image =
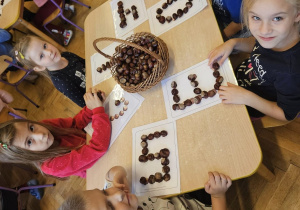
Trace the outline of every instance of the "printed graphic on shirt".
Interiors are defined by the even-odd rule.
[[[85,88],[86,88],[85,75],[78,71],[76,71],[75,73],[75,77],[76,76],[82,80],[81,85],[80,83],[80,87]]]

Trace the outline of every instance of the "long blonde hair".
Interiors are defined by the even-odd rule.
[[[84,199],[82,192],[76,193],[68,197],[59,208],[58,210],[85,210],[87,205],[85,200]]]
[[[62,128],[39,122],[29,120],[25,119],[15,119],[0,124],[0,139],[1,143],[7,144],[7,148],[0,147],[0,162],[9,163],[19,163],[23,164],[32,165],[35,167],[43,174],[40,167],[43,162],[50,159],[58,156],[62,156],[82,146],[82,145],[75,147],[62,147],[58,145],[62,136],[69,136],[76,135],[85,138],[85,134],[80,130],[72,128]],[[40,125],[48,129],[54,137],[54,142],[51,147],[44,151],[32,151],[15,146],[13,144],[17,131],[14,124],[18,122],[26,122]]]
[[[249,30],[249,26],[248,13],[250,9],[257,0],[243,0],[242,4],[241,15],[243,22],[244,26],[246,26]],[[300,12],[300,0],[284,0],[288,2],[296,8],[297,12]],[[298,23],[298,28],[300,29],[299,24]]]

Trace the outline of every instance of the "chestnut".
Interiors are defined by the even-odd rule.
[[[186,6],[183,10],[183,11],[185,14],[188,13],[189,8],[187,7]]]
[[[178,9],[177,12],[177,14],[179,18],[183,16],[183,10],[182,9]]]
[[[192,87],[197,87],[199,83],[196,81],[191,81],[190,83]]]
[[[121,1],[120,0],[117,4],[119,8],[120,7],[123,6],[123,2]]]
[[[216,80],[217,83],[221,84],[223,82],[224,78],[221,76],[219,76]]]
[[[167,0],[167,4],[170,5],[173,3],[173,0]]]
[[[156,19],[158,19],[159,20],[161,16],[162,15],[158,14],[156,15]]]
[[[178,95],[178,93],[179,93],[177,89],[172,89],[171,94],[174,95]]]
[[[166,23],[165,22],[165,18],[166,17],[162,16],[159,18],[159,22],[162,24]]]
[[[221,85],[219,83],[215,83],[214,87],[216,90],[220,90],[219,89]]]
[[[172,16],[174,20],[175,21],[178,17],[179,16],[175,13],[173,13]]]
[[[160,172],[156,172],[155,175],[155,181],[160,183],[161,182],[163,181],[163,177],[161,173]]]
[[[179,105],[179,109],[182,110],[186,109],[185,108],[185,105],[183,104],[177,104]]]
[[[163,9],[165,9],[169,6],[168,5],[167,3],[163,3],[162,6]]]
[[[125,12],[126,16],[127,15],[131,13],[129,9],[126,9]]]
[[[147,162],[148,160],[147,156],[143,155],[140,155],[139,157],[139,161],[142,162]]]
[[[199,94],[201,94],[201,89],[199,88],[195,88],[193,92],[198,95]]]
[[[187,106],[191,106],[192,104],[191,100],[189,99],[188,99],[184,101],[184,105]]]
[[[197,77],[197,75],[195,74],[190,74],[189,76],[188,74],[188,79],[192,81],[194,81]]]
[[[124,102],[124,105],[128,105],[129,103],[128,99],[127,101],[126,99]]]
[[[214,70],[218,70],[220,67],[220,65],[216,62],[215,61],[212,65],[212,66]]]
[[[106,68],[111,68],[111,66],[110,62],[106,62]]]
[[[105,72],[106,68],[106,65],[102,64],[102,68]]]
[[[173,97],[173,101],[177,103],[180,101],[180,97],[178,95],[174,95]]]
[[[122,102],[126,101],[125,100],[125,98],[123,97],[119,100]]]
[[[148,182],[147,178],[143,177],[140,178],[140,183],[144,185],[147,185],[148,183]]]
[[[115,100],[115,106],[119,106],[121,102],[119,101],[121,100]]]
[[[144,148],[148,146],[148,143],[146,141],[142,141],[141,143],[141,147]]]
[[[160,8],[159,7],[156,11],[157,15],[158,13],[159,15],[163,13],[163,10]]]
[[[139,17],[138,13],[137,13],[133,14],[134,21],[135,20],[139,18]],[[135,11],[134,9],[133,11]]]
[[[97,94],[97,95],[101,102],[102,101],[103,103],[102,91],[98,91]]]
[[[178,87],[177,86],[177,83],[174,81],[171,82],[171,87],[174,88]]]
[[[164,137],[168,135],[168,132],[166,130],[162,130],[160,133],[162,137]]]
[[[114,120],[114,116],[110,116],[110,121],[113,121]]]
[[[196,96],[195,98],[194,96],[195,102],[195,104],[199,104],[200,103],[202,99],[201,96]]]
[[[148,136],[148,140],[153,140],[154,138],[154,134],[150,133]]]
[[[150,184],[154,184],[155,182],[155,176],[154,175],[150,175],[148,179],[148,183]]]
[[[162,158],[161,160],[161,164],[164,165],[168,165],[169,163],[169,159],[167,158]],[[145,162],[146,162],[146,161],[145,160]]]
[[[207,97],[208,99],[208,92],[206,91],[204,91],[201,93],[201,97],[206,99]]]
[[[131,8],[132,10],[136,10],[138,8],[134,5],[132,5]]]
[[[174,104],[173,103],[172,108],[174,111],[179,110],[179,105],[178,104]]]
[[[190,8],[189,9],[194,5],[190,2],[187,2],[186,5],[186,7]]]
[[[220,76],[220,72],[216,70],[213,72],[213,76],[216,78],[218,78]]]
[[[167,174],[168,173],[170,172],[170,167],[168,166],[163,166],[162,168],[162,172]]]
[[[102,73],[102,68],[101,67],[97,67],[96,71],[97,69],[97,72]]]
[[[124,13],[124,9],[121,7],[119,7],[117,11],[119,14]]]
[[[217,90],[213,89],[209,91],[208,92],[208,97],[212,97],[216,95],[216,91]]]
[[[154,156],[155,159],[160,159],[161,157],[159,153],[155,153]]]
[[[145,155],[147,155],[149,151],[147,147],[144,147],[142,150],[142,154]]]
[[[126,21],[121,21],[120,26],[121,28],[125,28],[127,25]]]
[[[154,131],[154,136],[155,138],[159,138],[161,136],[160,132],[156,131],[155,133]]]
[[[123,116],[124,115],[124,111],[121,110],[119,113],[120,116]]]
[[[127,111],[128,109],[127,105],[126,107],[125,105],[123,108],[123,111]]]
[[[114,118],[117,119],[119,118],[119,114],[115,114]]]
[[[163,177],[164,181],[169,181],[170,179],[170,174],[165,174]]]
[[[169,149],[165,148],[163,149],[161,149],[159,154],[161,154],[159,155],[163,158],[167,158],[170,154],[170,153]]]
[[[147,159],[151,161],[153,161],[155,159],[153,154],[151,153],[150,152],[147,156]]]
[[[142,135],[141,138],[142,141],[146,141],[147,139],[147,135]]]
[[[171,16],[167,16],[166,19],[169,24],[172,20],[172,17]]]

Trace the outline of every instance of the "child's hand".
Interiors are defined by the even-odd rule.
[[[229,86],[220,86],[220,88],[218,92],[219,93],[219,97],[221,98],[223,103],[228,104],[243,104],[247,105],[247,99],[248,101],[250,97],[248,93],[250,92],[244,88],[233,84],[228,82],[227,85]]]
[[[113,179],[113,186],[122,190],[127,193],[129,193],[129,189],[130,191],[128,181],[126,177],[123,173],[119,173],[115,174],[115,175]]]
[[[87,107],[88,109],[93,110],[95,108],[104,106],[103,105],[104,100],[105,102],[105,94],[103,91],[101,94],[103,98],[103,102],[100,100],[96,93],[97,93],[97,89],[95,89],[95,93],[93,95],[92,90],[90,87],[90,90],[84,95],[84,99]]]
[[[216,172],[209,172],[209,180],[206,182],[205,187],[205,191],[211,195],[212,197],[216,198],[220,197],[224,197],[226,192],[231,185],[232,183],[231,178],[223,174]]]
[[[229,56],[233,50],[234,46],[234,43],[230,40],[227,41],[213,50],[209,53],[208,57],[209,61],[208,64],[212,69],[212,64],[215,62],[219,62],[217,63],[221,66],[224,62]]]

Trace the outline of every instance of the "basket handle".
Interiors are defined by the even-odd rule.
[[[164,62],[159,55],[147,49],[136,44],[125,40],[113,38],[106,37],[102,37],[102,38],[95,39],[93,42],[93,45],[96,51],[105,57],[109,59],[111,59],[112,56],[110,56],[104,53],[100,50],[98,48],[96,44],[100,41],[111,41],[118,42],[123,44],[123,43],[129,46],[136,48],[149,54],[157,59],[160,63],[164,64]]]

